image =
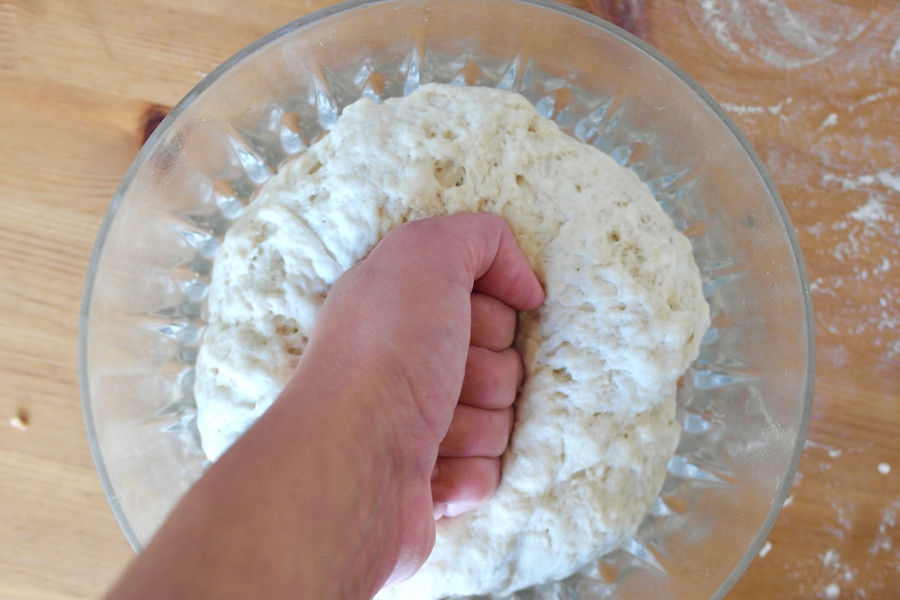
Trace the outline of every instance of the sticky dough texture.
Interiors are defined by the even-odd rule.
[[[659,491],[681,430],[675,420],[676,382],[696,356],[710,317],[691,247],[637,176],[598,150],[566,136],[521,96],[499,90],[430,84],[409,96],[377,104],[365,98],[348,107],[329,134],[271,178],[229,231],[216,259],[209,295],[209,323],[197,363],[196,395],[199,427],[205,452],[213,461],[270,406],[293,373],[330,286],[396,225],[408,220],[465,211],[490,211],[505,217],[548,294],[539,312],[521,316],[517,343],[526,365],[527,381],[517,404],[517,420],[499,488],[490,503],[462,516],[438,521],[435,548],[422,570],[409,581],[379,594],[378,599],[425,599],[457,594],[509,593],[523,587],[568,576],[581,565],[619,545],[634,532]]]

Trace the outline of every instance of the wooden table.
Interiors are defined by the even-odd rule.
[[[811,3],[775,0],[571,0],[635,32],[678,63],[724,106],[755,146],[778,185],[797,232],[808,265],[816,312],[818,377],[809,441],[790,497],[765,547],[728,598],[897,598],[900,590],[900,267],[900,11],[891,0],[850,0]],[[0,407],[0,596],[7,598],[86,598],[99,596],[133,555],[106,502],[92,463],[82,421],[76,369],[77,318],[84,274],[98,227],[117,184],[145,138],[161,116],[217,64],[265,32],[331,2],[275,0],[0,0]]]

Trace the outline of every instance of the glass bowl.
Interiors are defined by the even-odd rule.
[[[516,598],[721,598],[746,568],[767,535],[786,497],[802,450],[811,407],[814,357],[812,313],[805,273],[797,242],[777,190],[747,141],[715,102],[677,67],[635,37],[588,14],[552,2],[496,0],[349,2],[292,22],[241,51],[204,79],[168,116],[139,153],[116,194],[99,233],[88,273],[81,314],[80,376],[86,426],[99,474],[115,514],[134,548],[142,548],[183,493],[208,466],[198,442],[193,397],[194,365],[206,318],[205,297],[216,250],[231,222],[273,172],[328,131],[344,106],[365,95],[377,99],[406,94],[428,81],[500,87],[522,93],[566,132],[605,151],[641,177],[692,244],[713,318],[699,357],[680,383],[677,415],[684,430],[661,493],[637,533],[624,547],[587,566],[568,579],[515,594]]]

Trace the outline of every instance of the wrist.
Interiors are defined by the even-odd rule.
[[[340,374],[311,355],[303,362],[275,404],[263,418],[274,422],[299,446],[308,446],[310,437],[319,438],[318,446],[327,452],[316,458],[326,482],[321,499],[342,532],[327,545],[318,540],[315,549],[321,573],[331,572],[343,574],[321,582],[322,586],[314,596],[324,598],[351,598],[374,594],[392,577],[406,579],[429,554],[433,541],[433,522],[430,482],[437,452],[437,443],[431,443],[432,433],[404,393],[404,386],[389,380],[389,373],[377,371],[347,370]],[[410,572],[396,571],[397,564],[405,561],[415,564]],[[418,520],[420,524],[410,529],[409,523]],[[417,515],[427,512],[427,522]],[[412,556],[422,556],[418,563]],[[292,452],[280,443],[285,452]]]

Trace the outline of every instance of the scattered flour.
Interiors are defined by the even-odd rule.
[[[820,127],[820,131],[828,127],[832,127],[838,124],[838,114],[831,112],[822,123]]]
[[[849,7],[828,3],[804,4],[802,10],[795,10],[782,0],[759,0],[753,3],[742,0],[701,0],[688,5],[693,17],[698,26],[711,32],[714,38],[731,53],[745,59],[753,57],[779,69],[796,69],[813,65],[835,55],[878,22],[879,15],[875,11],[866,19],[857,18]],[[828,10],[827,19],[816,14],[817,10]]]
[[[789,97],[774,105],[768,106],[749,105],[737,104],[726,102],[721,102],[720,105],[728,112],[742,116],[751,115],[761,115],[765,114],[774,115],[780,115],[784,107],[789,105],[793,102],[793,98]]]
[[[855,336],[870,335],[871,344],[881,352],[877,368],[889,369],[891,364],[900,354],[900,286],[894,272],[900,258],[900,218],[898,196],[900,192],[900,177],[894,169],[881,169],[874,172],[852,175],[827,172],[821,175],[821,184],[827,189],[836,187],[859,202],[840,219],[828,222],[819,222],[805,229],[827,248],[824,239],[831,239],[830,254],[837,262],[847,266],[835,268],[830,276],[813,278],[810,290],[817,295],[824,294],[836,298],[847,298],[846,308],[821,325],[829,333]],[[877,254],[873,248],[881,248]]]
[[[758,556],[763,559],[772,549],[772,543],[767,540],[759,551]]]
[[[900,37],[898,37],[888,54],[890,61],[900,62]]]
[[[862,107],[877,101],[896,96],[900,93],[897,88],[889,88],[888,90],[868,95],[858,102],[851,104],[847,107],[847,112],[851,114]]]
[[[892,531],[895,527],[897,523],[897,516],[900,509],[900,498],[882,510],[882,516],[875,539],[869,550],[872,555],[891,550],[893,546],[893,538]]]
[[[379,594],[379,598],[436,598],[451,594],[501,594],[571,574],[578,566],[619,545],[633,534],[659,490],[680,432],[674,417],[677,380],[698,352],[709,317],[691,247],[637,176],[594,148],[567,137],[519,95],[491,89],[428,84],[409,96],[378,105],[366,98],[347,108],[329,134],[270,180],[229,231],[216,260],[209,295],[209,324],[197,364],[198,425],[206,453],[214,460],[275,400],[300,358],[322,302],[336,278],[367,254],[389,230],[405,221],[452,212],[487,210],[504,216],[548,291],[539,315],[524,316],[517,341],[528,373],[500,486],[490,503],[457,518],[438,520],[435,549],[415,578]]]
[[[900,176],[894,175],[892,171],[887,170],[879,172],[876,176],[877,180],[884,186],[896,192],[900,193]]]
[[[813,448],[825,450],[830,458],[838,458],[842,453],[841,449],[836,448],[807,439],[804,443],[804,448]]]
[[[861,206],[848,214],[849,218],[856,220],[869,225],[882,221],[888,221],[889,217],[884,204],[883,199],[875,197],[870,197],[865,205]]]
[[[742,55],[741,48],[734,39],[731,34],[731,25],[729,16],[717,0],[701,0],[700,5],[702,12],[704,21],[712,31],[716,39],[726,48],[736,55]],[[740,4],[737,7],[739,13]]]
[[[884,0],[868,3],[866,10],[849,14],[849,3],[748,0],[695,0],[687,5],[698,32],[712,46],[722,45],[729,68],[743,66],[763,76],[774,69],[789,69],[792,80],[752,90],[734,88],[736,79],[708,77],[703,81],[750,137],[782,193],[805,256],[816,315],[817,352],[821,385],[813,411],[826,423],[832,417],[830,402],[842,408],[843,390],[888,374],[888,379],[878,381],[879,389],[891,390],[900,360],[900,155],[900,138],[893,124],[900,109],[900,86],[896,86],[900,52],[900,4]],[[886,509],[877,533],[871,525],[871,512],[883,506],[857,502],[854,491],[882,475],[865,465],[874,449],[849,446],[841,449],[811,443],[803,467],[816,490],[816,497],[796,497],[828,512],[822,527],[849,561],[859,544],[871,544],[872,560],[862,559],[857,566],[825,567],[820,559],[790,558],[785,562],[785,577],[796,586],[792,598],[826,597],[826,592],[849,598],[895,597],[899,579],[900,545],[893,542],[893,525],[900,503]],[[787,41],[765,8],[771,5],[789,6],[801,19],[784,27],[798,30],[803,23],[813,42],[826,42],[803,51]],[[773,119],[768,109],[772,91],[795,98],[793,104]],[[765,47],[775,48],[782,56],[764,55]],[[789,495],[783,506],[789,506],[795,497]],[[815,418],[810,433],[817,434]],[[836,34],[829,40],[816,36]],[[812,553],[813,543],[802,549]],[[887,394],[877,402],[889,402]],[[829,46],[838,52],[827,55]],[[796,487],[804,473],[798,472]]]
[[[891,470],[891,466],[889,464],[885,463],[879,463],[877,467],[878,470],[880,474],[885,475],[886,475],[890,474]]]
[[[895,192],[900,192],[900,176],[894,175],[893,170],[887,169],[874,174],[865,174],[854,177],[844,177],[825,172],[822,177],[822,184],[833,182],[839,183],[844,190],[857,190],[864,186],[871,186],[877,183]]]
[[[721,102],[720,105],[728,112],[740,115],[757,114],[766,114],[766,108],[762,106],[756,106],[742,105],[725,102]]]

